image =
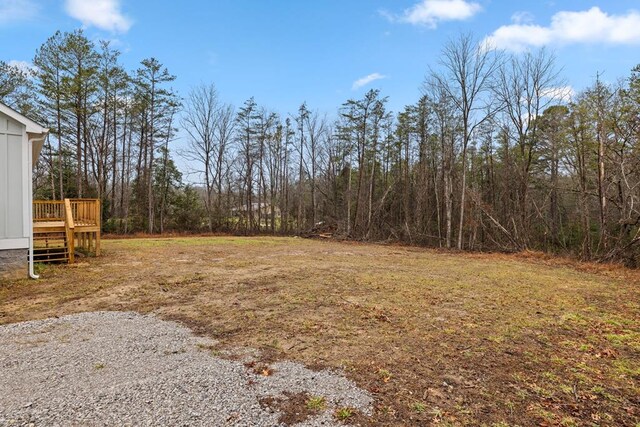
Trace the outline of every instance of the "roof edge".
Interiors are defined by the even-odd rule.
[[[22,124],[26,127],[26,132],[36,134],[44,134],[48,132],[48,129],[40,125],[36,122],[30,119],[16,111],[12,108],[0,102],[0,112],[8,116],[14,120]]]

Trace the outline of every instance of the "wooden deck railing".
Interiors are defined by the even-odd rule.
[[[72,214],[76,223],[81,224],[100,226],[100,199],[67,199],[70,200]]]
[[[57,201],[35,200],[33,203],[33,220],[39,222],[64,221],[65,216],[64,205],[64,201]]]
[[[52,200],[33,200],[33,222],[63,221],[70,216],[76,224],[81,225],[101,226],[100,215],[100,199],[65,199],[64,201]]]

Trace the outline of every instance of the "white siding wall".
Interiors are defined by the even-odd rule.
[[[28,223],[25,208],[28,202],[26,182],[28,178],[26,133],[25,127],[0,113],[0,249],[19,248],[28,248]]]

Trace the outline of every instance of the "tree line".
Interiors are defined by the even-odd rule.
[[[34,186],[37,198],[94,197],[102,199],[104,231],[119,233],[180,231],[299,234],[321,229],[349,239],[386,240],[465,250],[536,250],[574,254],[584,259],[640,261],[640,66],[615,84],[605,83],[598,76],[590,87],[577,94],[570,94],[552,53],[544,49],[512,55],[482,45],[469,33],[447,41],[416,93],[417,102],[394,114],[388,107],[388,97],[372,89],[361,98],[347,100],[329,117],[304,103],[292,114],[280,115],[250,98],[237,107],[222,101],[214,84],[201,84],[182,96],[170,87],[175,77],[155,58],[144,59],[136,70],[127,70],[120,64],[120,52],[107,42],[93,43],[79,30],[69,33],[57,32],[38,49],[33,60],[34,69],[25,70],[0,61],[0,100],[50,127],[50,135],[36,170]],[[173,161],[177,155],[189,166],[180,172]],[[179,135],[186,143],[174,149]]]

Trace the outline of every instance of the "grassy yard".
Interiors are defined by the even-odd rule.
[[[133,310],[183,322],[198,332],[221,341],[215,352],[239,352],[246,347],[260,349],[264,364],[283,358],[300,361],[314,367],[340,367],[360,386],[372,392],[377,402],[373,419],[350,413],[347,420],[365,425],[445,425],[640,426],[640,273],[617,268],[578,264],[541,257],[444,253],[414,248],[280,238],[199,237],[193,238],[104,240],[104,256],[71,266],[48,267],[41,272],[41,281],[16,281],[0,284],[0,324],[95,310]]]

